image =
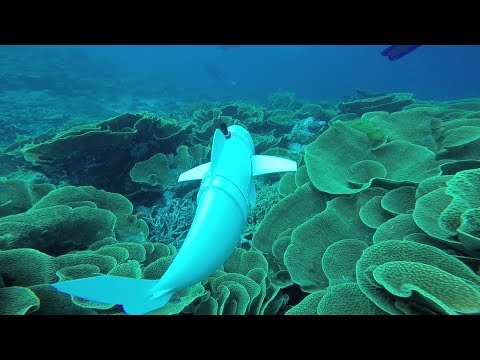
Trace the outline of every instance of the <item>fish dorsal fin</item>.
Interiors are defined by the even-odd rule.
[[[194,180],[202,180],[205,174],[209,171],[210,167],[210,162],[208,162],[193,168],[189,170],[184,172],[179,176],[178,181],[179,182]]]
[[[217,165],[221,156],[226,139],[224,135],[221,130],[217,129],[216,129],[214,134],[212,147],[211,160],[211,170],[214,171],[217,167]]]
[[[272,173],[290,171],[297,171],[297,162],[292,160],[278,157],[274,156],[262,155],[254,155],[252,158],[252,168],[253,176]]]

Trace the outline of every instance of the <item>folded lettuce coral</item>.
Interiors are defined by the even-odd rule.
[[[113,304],[101,304],[60,293],[47,285],[55,282],[106,274],[136,278],[159,279],[171,263],[176,254],[175,248],[159,243],[141,243],[118,242],[113,239],[108,241],[101,240],[91,246],[89,250],[77,251],[56,257],[48,255],[33,249],[24,249],[0,250],[0,302],[3,314],[121,314],[123,309]],[[166,306],[151,313],[156,315],[185,313],[208,314],[266,314],[278,312],[286,300],[285,295],[279,294],[279,287],[272,284],[268,278],[268,264],[264,256],[259,252],[237,248],[225,265],[209,278],[177,293]]]
[[[480,312],[480,277],[462,262],[435,247],[410,241],[388,240],[371,246],[365,250],[356,265],[357,283],[364,294],[374,303],[383,310],[390,314],[404,314],[411,304],[418,304],[434,313]],[[411,309],[412,313],[417,310]]]
[[[293,281],[299,285],[303,291],[308,292],[324,289],[328,286],[328,280],[322,268],[322,259],[328,247],[337,241],[353,238],[371,244],[372,240],[373,230],[363,223],[358,214],[361,207],[373,197],[386,192],[379,188],[371,188],[353,196],[341,196],[327,202],[325,210],[321,211],[297,226],[292,233],[291,241],[286,250],[284,257],[286,267]]]
[[[128,193],[138,190],[139,186],[132,183],[128,176],[124,176],[137,162],[145,160],[157,153],[162,152],[167,154],[172,153],[185,141],[186,136],[190,133],[193,126],[192,122],[180,123],[175,119],[139,114],[131,114],[127,113],[95,124],[89,124],[78,126],[35,144],[26,144],[21,151],[26,161],[46,174],[51,178],[58,181],[66,181],[73,185],[89,185],[115,192]]]
[[[430,308],[433,312],[449,314],[459,314],[478,313],[480,310],[480,291],[479,287],[471,284],[461,278],[454,275],[437,267],[422,263],[403,261],[393,261],[383,264],[375,268],[373,272],[373,277],[377,283],[381,285],[391,294],[400,298],[410,298],[416,296],[420,298],[417,301],[425,303],[425,307]]]
[[[431,176],[440,175],[440,164],[436,161],[434,153],[425,147],[402,140],[395,140],[373,148],[366,134],[355,129],[343,122],[337,122],[313,142],[305,148],[305,159],[308,175],[315,187],[320,190],[332,194],[351,194],[359,192],[371,186],[374,179],[381,179],[398,184],[407,183],[416,184]]]
[[[160,192],[164,190],[167,186],[175,184],[176,180],[169,169],[167,157],[162,152],[154,155],[150,158],[144,161],[139,162],[134,165],[129,174],[133,182],[141,184],[144,191],[155,191]]]
[[[64,186],[49,193],[35,204],[32,208],[32,210],[50,207],[56,205],[67,205],[73,208],[86,205],[94,209],[102,209],[107,210],[116,217],[115,224],[113,229],[115,237],[120,241],[125,240],[141,242],[147,238],[149,233],[148,227],[144,221],[133,214],[133,205],[127,198],[120,194],[97,189],[91,186]]]
[[[463,148],[476,141],[476,130],[473,126],[469,134],[463,133],[445,119],[445,110],[427,106],[422,106],[390,114],[383,112],[368,113],[350,123],[335,120],[328,130],[307,146],[305,153],[306,166],[295,173],[282,176],[279,189],[284,199],[271,209],[253,239],[254,246],[264,252],[271,268],[277,269],[275,274],[268,275],[273,279],[289,279],[310,295],[289,310],[286,314],[347,314],[351,313],[374,314],[433,314],[478,313],[478,292],[479,278],[473,270],[480,268],[478,260],[480,225],[480,207],[477,182],[479,177],[478,162],[471,157],[449,158],[443,154],[455,148]],[[296,209],[294,200],[308,181],[327,196],[311,206]],[[371,264],[367,258],[384,248],[385,263]],[[359,299],[359,307],[342,305],[347,292],[349,299]],[[305,196],[298,204],[307,204],[311,196]],[[346,254],[353,254],[348,261]],[[453,292],[445,295],[449,288]],[[360,248],[355,252],[357,242]],[[285,211],[280,211],[285,203]]]
[[[40,301],[33,291],[25,287],[15,286],[0,288],[0,315],[25,315],[32,312],[36,311],[40,306]]]
[[[27,211],[34,204],[50,191],[56,188],[54,185],[46,183],[37,183],[32,181],[2,177],[0,177],[0,216],[13,215]]]
[[[319,191],[312,186],[310,182],[303,185],[294,192],[283,199],[268,212],[252,239],[252,242],[255,248],[264,253],[266,257],[269,261],[271,274],[269,275],[273,281],[281,286],[287,286],[291,284],[291,280],[287,276],[286,269],[282,255],[280,259],[275,260],[273,253],[273,249],[275,242],[280,241],[280,237],[282,233],[289,229],[294,229],[325,209],[326,203],[330,196]]]
[[[87,248],[92,243],[105,237],[114,235],[115,218],[114,214],[107,210],[83,206],[72,208],[65,205],[57,205],[46,208],[32,209],[25,213],[0,218],[0,249],[25,248],[37,249],[52,255],[59,255],[74,250]]]
[[[328,287],[324,295],[319,302],[317,306],[317,315],[385,315],[386,313],[376,306],[360,289],[356,283],[346,283],[344,284],[339,284]]]
[[[413,215],[416,224],[426,233],[440,242],[447,244],[451,247],[467,254],[477,254],[480,250],[480,224],[475,215],[480,204],[480,194],[478,190],[480,181],[480,169],[472,169],[458,172],[453,176],[446,177],[441,181],[437,181],[436,186],[423,186],[421,192],[417,192],[417,200]]]

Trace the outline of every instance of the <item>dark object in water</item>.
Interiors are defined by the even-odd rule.
[[[392,45],[382,51],[381,55],[384,56],[388,57],[389,61],[394,61],[399,59],[405,56],[413,51],[417,48],[421,46],[422,45]]]
[[[216,46],[216,48],[218,51],[223,52],[236,48],[240,47],[240,45],[220,45]]]
[[[227,140],[228,139],[231,137],[231,134],[228,129],[226,124],[225,123],[221,123],[219,127],[219,128],[222,132]]]
[[[206,69],[209,74],[214,78],[218,80],[223,80],[225,77],[225,73],[215,64],[211,64],[211,63],[206,65]]]

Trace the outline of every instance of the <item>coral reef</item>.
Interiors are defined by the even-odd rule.
[[[378,111],[385,111],[390,113],[400,111],[413,103],[413,94],[409,93],[396,93],[392,94],[364,97],[346,102],[341,102],[336,106],[341,114],[352,113],[359,115],[363,115],[364,113]]]
[[[178,176],[186,170],[209,161],[211,137],[220,123],[245,125],[252,134],[257,154],[280,156],[297,161],[298,171],[253,178],[257,191],[257,205],[251,210],[242,239],[229,260],[207,279],[179,292],[158,314],[235,315],[295,315],[474,314],[480,312],[480,103],[478,99],[440,102],[415,100],[409,93],[386,94],[359,90],[356,96],[339,104],[314,104],[296,98],[294,93],[283,91],[272,95],[267,106],[244,102],[190,102],[174,112],[157,111],[152,104],[144,106],[146,111],[102,116],[108,120],[73,121],[74,111],[67,118],[47,112],[39,118],[46,120],[34,131],[15,122],[1,130],[17,134],[0,152],[0,314],[123,314],[121,307],[95,303],[53,291],[49,283],[104,274],[149,279],[160,279],[181,246],[195,213],[198,182],[177,183]],[[9,79],[31,92],[43,88],[42,79],[26,76]],[[66,114],[68,110],[51,108],[53,113]]]
[[[0,250],[0,310],[2,314],[32,314],[36,315],[57,314],[124,314],[120,307],[109,304],[101,304],[60,293],[47,285],[51,283],[104,274],[147,279],[157,279],[161,277],[171,262],[176,253],[175,247],[159,243],[146,242],[141,244],[118,242],[110,237],[91,245],[89,250],[78,251],[55,257],[33,249],[24,249]],[[175,299],[161,309],[151,313],[156,315],[191,314],[235,315],[252,314],[274,314],[280,311],[286,301],[285,296],[279,294],[279,289],[268,280],[268,265],[261,253],[253,250],[247,251],[238,247],[224,266],[203,282],[196,284],[177,293]]]
[[[196,206],[196,192],[191,191],[181,198],[176,198],[169,200],[165,206],[155,205],[151,208],[141,207],[137,208],[144,214],[143,218],[149,226],[150,230],[149,241],[157,243],[173,244],[176,248],[180,247],[187,234],[191,223],[195,214]]]
[[[337,120],[305,149],[305,171],[300,167],[296,175],[285,174],[279,187],[284,198],[270,210],[253,238],[253,246],[263,252],[282,287],[295,282],[305,292],[310,294],[285,313],[293,314],[472,314],[480,311],[480,291],[478,197],[477,192],[479,177],[476,148],[472,144],[478,140],[476,133],[480,123],[469,118],[474,110],[462,114],[461,118],[452,117],[452,104],[446,106],[427,104],[396,112],[369,112],[353,120]]]

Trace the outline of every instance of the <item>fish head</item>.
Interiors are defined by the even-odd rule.
[[[228,127],[228,130],[232,136],[234,136],[242,140],[247,146],[251,153],[251,155],[254,155],[255,150],[254,149],[254,143],[250,133],[245,128],[238,125],[232,125]]]

